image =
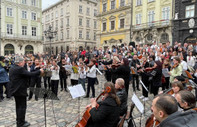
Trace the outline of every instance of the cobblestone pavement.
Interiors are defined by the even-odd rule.
[[[47,118],[47,127],[62,127],[66,126],[71,127],[75,125],[78,120],[77,116],[79,111],[79,105],[81,114],[85,109],[86,105],[88,105],[90,101],[90,99],[86,98],[81,98],[79,103],[79,99],[72,99],[70,94],[67,92],[63,91],[59,91],[58,96],[60,100],[59,101],[55,101],[47,100],[46,104]],[[27,102],[27,107],[26,120],[31,123],[31,127],[44,127],[45,122],[44,119],[44,110],[43,101],[44,100],[40,99],[36,102],[33,97],[33,99],[32,100]],[[15,127],[16,125],[15,104],[14,99],[8,100],[5,99],[3,102],[0,102],[0,127]],[[146,101],[145,106],[146,104],[145,116],[142,116],[141,122],[141,127],[144,127],[145,122],[148,116],[151,114],[150,109],[151,104],[153,97],[151,95],[149,101]],[[103,85],[106,81],[104,78],[104,76],[98,75],[99,83],[99,85],[96,85],[96,95],[100,95],[98,94],[101,93]],[[137,127],[140,127],[140,114],[136,107],[135,106],[133,113],[134,120],[135,122]],[[129,106],[131,103],[131,97],[133,94],[132,90],[132,86],[130,85],[129,95],[128,100]],[[142,93],[141,91],[137,91],[136,96],[140,97]],[[125,122],[124,126],[127,127],[127,122]],[[67,79],[68,83],[69,85],[69,79],[68,81]]]

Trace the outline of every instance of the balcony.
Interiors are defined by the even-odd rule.
[[[1,33],[2,40],[3,39],[19,40],[32,41],[42,41],[43,37],[44,36],[34,36],[28,35],[14,34]]]
[[[132,31],[137,31],[149,29],[158,28],[168,27],[172,25],[172,24],[171,20],[159,20],[161,21],[157,21],[149,22],[141,24],[133,25],[132,27]]]

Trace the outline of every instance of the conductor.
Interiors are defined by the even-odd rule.
[[[11,87],[10,92],[13,97],[14,95],[15,100],[16,110],[16,115],[17,127],[27,127],[31,124],[25,121],[25,117],[27,105],[27,99],[28,93],[27,95],[28,81],[29,77],[39,75],[39,74],[44,72],[43,69],[37,70],[39,71],[32,72],[28,72],[24,67],[25,62],[23,58],[21,57],[17,57],[15,60],[15,65],[11,68],[9,72],[10,86]]]

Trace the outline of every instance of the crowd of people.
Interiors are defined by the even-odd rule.
[[[110,87],[111,91],[105,94],[102,101],[98,102],[100,106],[96,109],[97,103],[96,99],[91,99],[91,122],[89,122],[87,126],[99,126],[102,120],[104,126],[112,127],[116,126],[120,116],[122,116],[127,113],[127,100],[130,89],[134,92],[142,90],[142,96],[138,97],[144,101],[149,100],[148,95],[153,94],[155,97],[152,104],[152,109],[155,119],[159,122],[161,127],[179,127],[171,123],[170,120],[176,116],[175,120],[181,120],[185,118],[181,116],[188,118],[194,115],[194,120],[189,121],[189,125],[185,120],[183,124],[193,127],[193,121],[197,119],[197,114],[193,110],[196,107],[197,96],[190,92],[193,88],[197,94],[196,86],[188,86],[190,80],[197,84],[197,62],[196,58],[197,50],[197,46],[186,44],[182,45],[176,41],[172,47],[169,41],[165,44],[139,45],[130,45],[124,44],[118,47],[114,46],[110,49],[95,48],[89,51],[85,50],[79,51],[72,51],[62,52],[56,55],[50,55],[47,53],[30,54],[22,55],[15,54],[3,56],[0,57],[0,102],[4,100],[4,91],[7,98],[14,96],[16,104],[17,126],[29,126],[29,123],[25,121],[26,106],[26,99],[31,100],[33,96],[32,92],[27,93],[27,87],[41,88],[42,87],[41,83],[44,82],[44,89],[50,89],[57,97],[59,92],[58,88],[60,83],[60,90],[63,91],[68,92],[67,86],[69,78],[71,85],[81,84],[86,94],[85,98],[90,98],[90,93],[92,94],[91,98],[95,98],[95,84],[100,84],[97,78],[97,74],[104,73],[107,83],[104,84],[104,88]],[[35,100],[37,101],[39,97],[35,96]],[[162,91],[159,90],[160,87]],[[191,112],[187,110],[192,110]]]

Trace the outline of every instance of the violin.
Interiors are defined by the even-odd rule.
[[[83,115],[82,119],[77,123],[75,127],[85,127],[87,125],[88,121],[89,120],[91,116],[90,113],[89,113],[92,108],[93,107],[88,107]],[[107,87],[106,88],[96,99],[97,102],[98,100],[102,95],[103,97],[106,93],[110,93],[111,89],[109,86]],[[98,104],[96,107],[96,110],[99,106]]]
[[[179,63],[177,63],[173,65],[171,69],[171,70],[179,66]]]
[[[152,71],[157,68],[155,67],[148,67],[143,71],[150,72],[148,71]]]
[[[122,65],[120,64],[122,63],[118,63],[116,64],[112,64],[111,66],[112,68],[116,68]]]

